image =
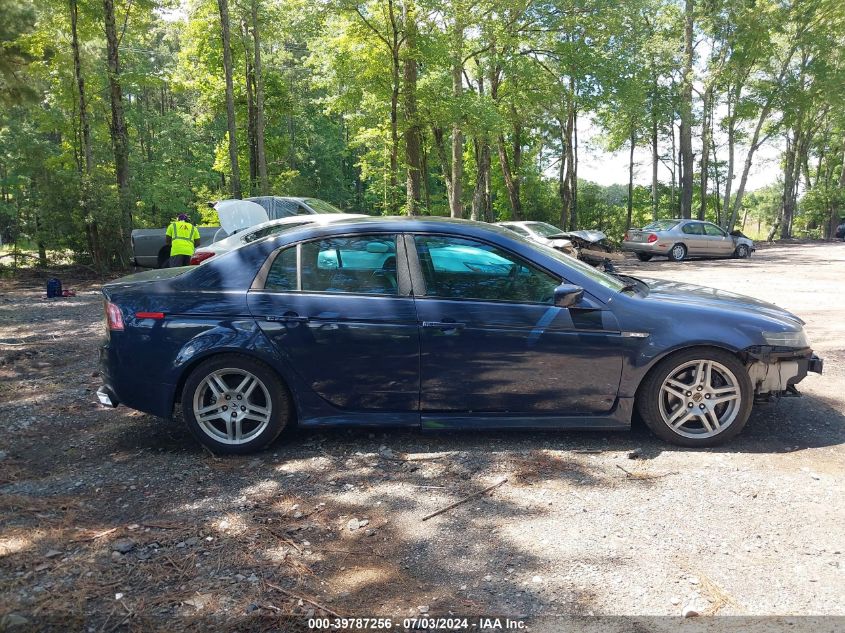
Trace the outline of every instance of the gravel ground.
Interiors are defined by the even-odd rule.
[[[165,421],[122,408],[108,410],[95,405],[97,343],[102,333],[102,303],[96,283],[63,279],[79,296],[48,302],[37,278],[0,285],[0,455],[0,629],[32,630],[269,630],[283,614],[385,616],[491,614],[538,618],[555,615],[680,615],[689,608],[703,615],[845,615],[845,496],[842,483],[845,463],[845,296],[839,289],[845,276],[845,243],[766,247],[748,261],[625,263],[632,274],[687,281],[748,294],[776,303],[804,317],[813,346],[825,360],[825,376],[811,375],[799,386],[806,396],[756,407],[743,434],[726,447],[691,451],[662,444],[641,428],[629,433],[565,433],[505,432],[435,434],[328,430],[290,433],[259,455],[217,459],[198,447],[179,421]],[[497,489],[425,522],[423,516],[507,478]]]

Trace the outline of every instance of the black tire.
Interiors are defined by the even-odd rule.
[[[292,421],[293,411],[289,391],[276,373],[262,362],[240,354],[223,354],[203,362],[194,369],[186,380],[181,396],[183,416],[190,432],[199,442],[216,454],[247,454],[260,450],[273,442]],[[221,378],[229,390],[225,391],[217,384],[221,405],[202,423],[198,421],[195,406],[206,408],[215,406],[217,393],[205,380],[213,376]],[[242,399],[243,393],[237,391],[239,378],[244,379],[249,375],[258,381],[246,395],[246,400]],[[264,420],[249,419],[261,409],[267,413],[260,413]],[[236,434],[240,429],[241,437],[222,437],[226,433]],[[234,417],[240,415],[242,420],[230,419]],[[228,397],[223,401],[224,394]]]
[[[729,440],[741,432],[749,417],[753,404],[753,387],[746,368],[736,356],[729,352],[715,348],[699,347],[677,352],[660,361],[648,374],[639,387],[636,398],[636,407],[642,419],[653,433],[663,440],[676,445],[698,448],[718,445]],[[732,417],[720,431],[707,430],[696,409],[700,404],[690,406],[690,413],[697,419],[689,421],[691,426],[686,428],[686,423],[680,425],[680,430],[673,430],[665,419],[661,409],[664,382],[673,374],[686,365],[699,361],[711,361],[719,364],[733,374],[740,400],[735,404],[728,403],[717,405],[715,411],[724,406],[716,416]],[[694,402],[705,403],[701,395],[695,390],[698,379],[696,375],[690,388],[688,406]],[[676,396],[675,401],[681,401],[679,406],[667,414],[672,415],[679,412],[684,405],[682,398]],[[716,368],[717,375],[722,378],[721,370]],[[694,437],[699,433],[703,437]]]
[[[683,261],[687,256],[687,249],[685,245],[681,243],[676,243],[670,250],[668,254],[668,258],[670,261],[679,262]]]
[[[743,259],[750,257],[750,250],[748,246],[744,244],[741,244],[736,247],[734,254],[736,258]]]
[[[636,255],[637,259],[642,262],[647,262],[651,260],[653,256],[652,254],[637,252]]]

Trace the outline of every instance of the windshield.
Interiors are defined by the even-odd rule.
[[[342,210],[327,202],[316,198],[305,198],[303,201],[317,213],[322,214],[343,213]]]
[[[267,236],[285,232],[294,228],[300,227],[312,223],[308,219],[307,221],[297,222],[292,222],[265,227],[255,231],[243,237],[244,243],[250,243]]]
[[[550,224],[542,222],[533,222],[526,224],[530,229],[544,237],[549,237],[561,234],[562,230]]]
[[[659,221],[653,222],[644,227],[642,230],[647,231],[666,231],[670,230],[676,226],[680,222],[676,220],[661,220]]]

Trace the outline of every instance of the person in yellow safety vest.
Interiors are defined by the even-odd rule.
[[[168,267],[188,266],[195,249],[200,243],[200,235],[198,229],[190,223],[187,215],[183,213],[178,215],[177,221],[171,223],[166,230],[166,244],[170,246],[170,258],[168,263]]]

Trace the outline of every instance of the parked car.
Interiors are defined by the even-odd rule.
[[[196,265],[222,254],[262,238],[280,233],[310,223],[321,225],[353,218],[368,217],[360,214],[347,214],[343,213],[300,215],[274,220],[267,220],[267,214],[253,213],[253,207],[257,206],[251,201],[228,201],[227,205],[218,204],[218,215],[222,225],[228,226],[231,230],[227,232],[229,236],[202,247],[196,249],[190,261],[191,265]],[[263,207],[258,206],[260,210],[264,211]],[[221,231],[226,230],[221,226]]]
[[[246,199],[265,210],[265,220],[278,219],[300,215],[343,213],[337,207],[317,198],[299,197],[261,196]],[[150,229],[134,229],[131,234],[131,241],[134,265],[138,267],[162,268],[170,257],[169,248],[165,242],[166,227]],[[199,228],[200,236],[200,247],[204,247],[231,234],[222,223],[220,228],[214,227]],[[215,207],[230,202],[239,203],[244,201],[238,200],[216,202]],[[251,226],[259,222],[252,222]]]
[[[198,266],[143,272],[103,285],[108,336],[100,349],[101,386],[97,397],[106,405],[122,404],[157,416],[170,417],[177,403],[192,434],[213,452],[245,454],[268,445],[287,426],[421,427],[427,430],[501,428],[537,429],[568,428],[612,430],[629,428],[635,409],[660,438],[689,447],[711,446],[737,435],[745,424],[757,396],[792,393],[808,372],[822,372],[822,360],[813,354],[799,318],[777,306],[727,292],[685,284],[610,275],[500,227],[460,219],[410,218],[358,218],[324,225],[309,224],[244,245]]]
[[[608,241],[605,232],[595,230],[563,231],[553,225],[543,222],[532,221],[522,222],[509,222],[498,222],[496,225],[505,227],[535,242],[554,248],[595,266],[599,266],[609,270],[613,270],[612,262],[622,259],[621,255],[615,252],[614,248]]]
[[[555,226],[545,222],[533,221],[507,221],[495,223],[497,226],[501,226],[511,230],[535,242],[557,249],[566,254],[574,257],[578,255],[571,241],[563,236],[562,230]]]
[[[623,237],[622,249],[634,253],[640,261],[648,261],[655,255],[668,257],[671,261],[681,261],[689,257],[726,257],[749,258],[755,250],[754,242],[738,230],[728,233],[720,227],[710,222],[682,219],[667,219],[656,221],[640,229],[629,229]]]

